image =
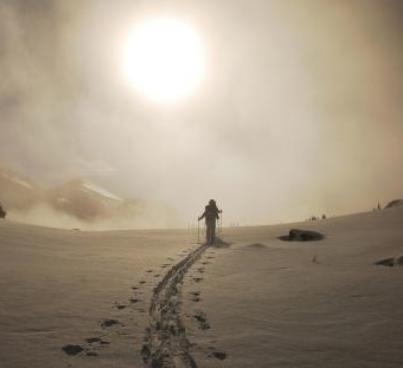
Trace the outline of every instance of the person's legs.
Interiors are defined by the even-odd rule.
[[[206,244],[209,244],[210,243],[210,239],[211,235],[210,236],[211,231],[211,227],[209,222],[207,220],[206,223]]]
[[[211,225],[211,239],[210,237],[211,241],[210,244],[214,244],[215,240],[216,225],[216,221],[214,220]]]
[[[207,221],[206,224],[207,229],[206,230],[206,243],[208,244],[212,244],[214,243],[215,229],[215,221]]]

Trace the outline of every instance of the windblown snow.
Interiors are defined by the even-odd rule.
[[[84,188],[94,192],[100,195],[110,199],[118,201],[122,201],[122,199],[110,192],[105,189],[90,183],[86,182],[82,184]]]

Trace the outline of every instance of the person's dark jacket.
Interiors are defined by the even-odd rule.
[[[205,207],[205,210],[201,217],[198,219],[200,220],[204,218],[205,218],[206,222],[210,221],[214,221],[217,219],[219,219],[219,215],[220,211],[219,210],[215,204],[211,205],[210,204]]]

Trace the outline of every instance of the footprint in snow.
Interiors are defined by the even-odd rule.
[[[198,312],[192,316],[198,322],[199,326],[199,328],[203,330],[211,328],[204,313],[202,312]]]
[[[118,310],[122,310],[126,308],[127,306],[124,304],[116,304],[115,306]]]
[[[209,357],[211,357],[218,358],[216,359],[222,360],[226,359],[227,355],[225,352],[219,351],[215,351],[211,353],[210,352]]]
[[[112,326],[121,324],[120,322],[114,319],[108,319],[104,320],[101,324],[101,327],[104,328],[110,327]]]
[[[79,345],[69,344],[64,346],[63,345],[62,349],[67,355],[74,356],[84,351],[84,348],[81,346]]]
[[[110,344],[110,342],[100,339],[102,338],[96,337],[88,337],[90,338],[86,338],[85,341],[90,344],[97,343],[99,343],[103,345]]]

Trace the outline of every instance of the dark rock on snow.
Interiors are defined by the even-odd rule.
[[[403,199],[395,199],[397,200],[393,200],[386,205],[385,208],[386,209],[396,207],[403,206]]]
[[[289,234],[284,236],[280,236],[279,239],[286,241],[316,241],[324,239],[324,235],[320,233],[315,231],[308,230],[290,229]]]

